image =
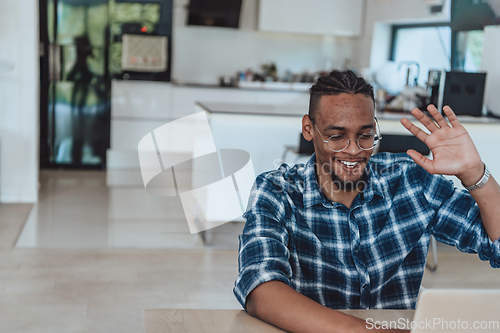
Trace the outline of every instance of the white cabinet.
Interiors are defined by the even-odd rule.
[[[323,34],[343,36],[355,36],[360,35],[364,0],[260,0],[259,13],[259,30],[266,31],[318,34]]]
[[[138,166],[137,153],[137,145],[140,139],[147,133],[171,120],[194,113],[196,101],[214,102],[251,103],[258,105],[289,105],[300,106],[307,114],[309,99],[308,92],[292,91],[255,90],[248,89],[184,86],[161,82],[129,81],[113,81],[111,108],[111,146],[108,152],[107,167],[108,165],[108,183],[115,183],[124,184],[128,182],[137,185],[137,180],[141,181],[140,175],[137,171]],[[109,171],[119,169],[118,173],[110,173]],[[127,168],[136,170],[128,174]]]
[[[122,118],[126,119],[149,120],[162,120],[176,117],[172,109],[172,93],[173,87],[171,83],[127,80],[112,80],[111,99],[111,115],[112,119]]]

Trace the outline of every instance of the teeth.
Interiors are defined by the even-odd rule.
[[[355,166],[359,164],[359,162],[353,162],[343,161],[339,161],[343,164],[350,168],[354,168]]]

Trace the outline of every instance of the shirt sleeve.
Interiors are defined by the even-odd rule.
[[[245,310],[247,297],[259,284],[273,280],[278,280],[290,285],[290,279],[292,274],[289,262],[288,234],[283,222],[285,211],[282,190],[264,175],[258,177],[251,194],[247,210],[243,216],[246,222],[242,233],[239,237],[238,276],[233,291],[237,299]]]
[[[420,167],[418,171],[424,180],[422,183],[424,191],[424,196],[427,203],[433,207],[435,212],[435,216],[434,220],[431,224],[431,232],[438,241],[455,247],[462,252],[471,253],[477,253],[481,260],[489,260],[491,266],[495,268],[500,268],[500,239],[491,241],[482,223],[479,208],[476,202],[469,192],[464,189],[456,188],[451,181],[440,175],[432,175]]]

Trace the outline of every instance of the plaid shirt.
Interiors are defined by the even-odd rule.
[[[252,290],[262,283],[273,280],[282,281],[298,292],[330,308],[385,308],[402,309],[415,308],[426,260],[430,235],[434,235],[438,241],[455,246],[462,252],[477,253],[482,260],[489,260],[492,267],[500,267],[500,239],[492,243],[482,225],[477,204],[468,192],[457,188],[442,176],[429,174],[405,154],[382,153],[372,156],[367,166],[368,186],[354,200],[350,208],[342,204],[329,201],[319,189],[315,171],[315,154],[306,165],[300,164],[291,168],[283,164],[276,170],[264,173],[257,177],[244,218],[246,222],[243,232],[239,237],[239,274],[233,291],[241,305],[246,309],[246,298]]]

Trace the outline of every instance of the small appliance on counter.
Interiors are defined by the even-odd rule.
[[[432,69],[428,71],[427,89],[429,97],[429,104],[432,104],[436,106],[442,106],[442,89],[444,88],[445,70],[436,70]]]
[[[445,76],[442,101],[442,106],[449,105],[457,115],[465,115],[479,117],[484,116],[483,107],[485,87],[486,77],[486,73],[474,73],[450,71],[452,72],[446,72]]]

